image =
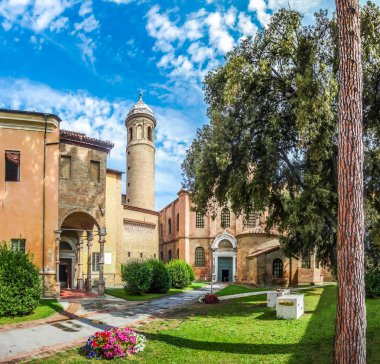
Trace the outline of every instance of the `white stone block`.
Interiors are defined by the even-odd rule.
[[[288,289],[284,289],[280,291],[271,291],[267,293],[267,307],[268,307],[272,308],[276,306],[276,298],[284,295],[288,295],[290,294],[290,290]]]
[[[304,295],[298,295],[292,294],[294,295],[287,295],[281,296],[276,298],[276,308],[277,318],[290,319],[297,319],[303,315],[304,311]]]

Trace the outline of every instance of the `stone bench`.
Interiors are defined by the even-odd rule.
[[[303,315],[304,311],[304,295],[300,294],[301,295],[291,294],[282,296],[276,298],[276,308],[277,318],[290,319],[297,319]]]
[[[290,290],[288,289],[282,289],[284,290],[276,291],[271,291],[267,293],[267,307],[272,308],[276,306],[276,298],[284,295],[288,295],[290,294]]]

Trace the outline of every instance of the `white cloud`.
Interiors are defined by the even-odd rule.
[[[135,0],[102,0],[105,2],[110,2],[118,4],[128,4],[134,1]]]
[[[73,33],[82,31],[86,33],[89,33],[99,28],[99,23],[98,21],[92,13],[91,15],[83,19],[83,21],[79,23],[75,23],[74,26],[75,31]]]
[[[226,26],[232,29],[234,29],[236,20],[237,13],[237,9],[236,8],[232,6],[227,12],[224,17],[224,19]]]
[[[240,11],[238,19],[238,28],[240,32],[243,36],[254,36],[257,32],[257,26],[252,22],[251,18],[244,13]]]
[[[229,52],[233,47],[235,42],[233,37],[229,33],[225,24],[222,16],[219,12],[215,12],[208,15],[206,19],[206,23],[209,27],[209,36],[211,45],[213,45],[218,52],[222,54]]]
[[[69,21],[69,19],[70,18],[61,16],[62,17],[60,17],[56,19],[51,22],[49,28],[51,32],[56,32],[58,33],[62,31],[68,27]]]
[[[271,15],[267,12],[271,7],[272,6],[267,6],[267,4],[265,0],[249,0],[248,10],[255,12],[256,12],[258,21],[263,25],[265,26],[269,22]]]
[[[92,5],[92,0],[86,0],[84,1],[83,1],[80,7],[79,12],[78,14],[83,17],[86,15],[91,14],[93,12]]]
[[[93,65],[95,61],[95,57],[94,52],[96,48],[96,44],[94,40],[83,33],[79,33],[78,36],[81,42],[77,44],[82,53],[82,58],[85,62],[88,61]]]
[[[212,47],[208,47],[204,46],[201,42],[193,42],[189,47],[187,51],[190,54],[192,62],[202,64],[205,60],[214,58],[214,51]]]
[[[74,4],[74,0],[3,0],[0,4],[0,16],[4,18],[4,19],[9,29],[9,24],[13,25],[17,24],[31,29],[36,32],[40,32],[48,28],[52,22],[60,16],[66,9]]]

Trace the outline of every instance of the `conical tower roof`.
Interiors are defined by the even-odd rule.
[[[131,108],[128,114],[128,118],[133,115],[136,114],[147,114],[153,117],[154,117],[154,114],[152,109],[146,104],[144,102],[142,98],[142,93],[140,93],[139,101]]]

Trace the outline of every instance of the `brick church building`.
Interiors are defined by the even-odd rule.
[[[237,218],[228,207],[220,208],[216,219],[195,213],[189,192],[182,190],[178,193],[178,198],[160,211],[155,211],[155,136],[156,120],[152,109],[144,103],[141,97],[128,113],[125,122],[127,132],[126,145],[126,195],[122,194],[122,176],[124,172],[107,168],[107,157],[114,143],[89,137],[84,134],[60,129],[60,118],[53,114],[12,110],[0,110],[0,239],[11,243],[13,248],[32,252],[35,263],[39,266],[46,296],[57,295],[62,288],[90,289],[95,285],[102,296],[105,287],[121,283],[121,263],[134,259],[158,258],[166,262],[174,258],[184,259],[194,267],[197,279],[230,282],[241,282],[261,285],[276,284],[284,281],[292,284],[303,283],[319,283],[332,278],[330,273],[318,265],[313,253],[299,260],[286,258],[280,250],[277,231],[265,232],[265,214]]]

